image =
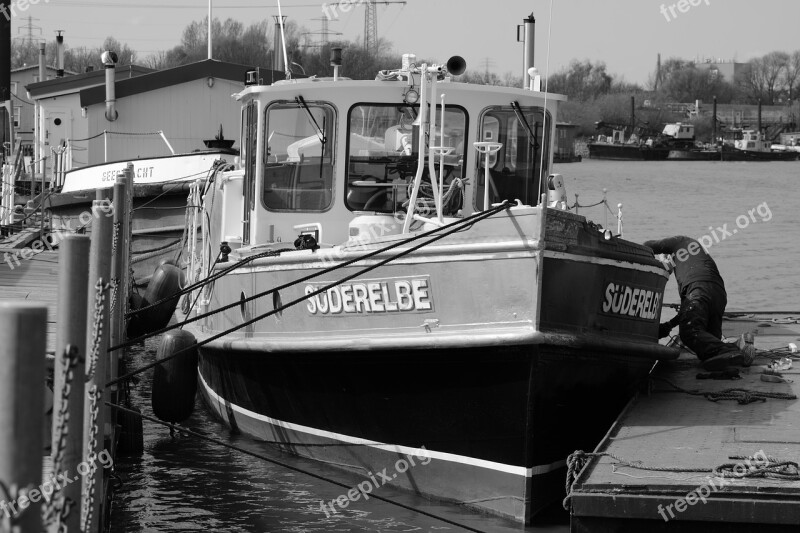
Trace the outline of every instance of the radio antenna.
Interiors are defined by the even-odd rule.
[[[280,0],[277,0],[278,7],[279,13],[279,18],[282,44],[284,61],[285,75],[285,79],[291,79],[291,73],[287,56],[287,52],[286,45],[284,24],[283,19]]]

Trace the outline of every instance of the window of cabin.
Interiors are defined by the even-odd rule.
[[[273,211],[325,211],[331,207],[333,196],[335,121],[335,112],[332,106],[322,103],[299,101],[295,102],[278,102],[268,107],[265,113],[265,136],[263,201],[266,208]]]
[[[18,82],[14,81],[12,81],[11,84],[11,93],[15,95],[17,95],[18,86]]]
[[[489,194],[490,203],[497,203],[505,200],[514,201],[518,199],[527,205],[537,205],[540,193],[540,184],[549,163],[549,131],[552,119],[549,113],[547,117],[548,136],[543,135],[544,117],[543,109],[539,107],[523,107],[516,110],[510,106],[499,106],[486,109],[480,120],[479,140],[500,143],[500,149],[488,157],[490,189]],[[479,210],[483,210],[486,155],[481,154],[477,161],[475,207]],[[545,166],[542,170],[542,160]]]
[[[347,183],[345,194],[345,205],[352,211],[364,211],[389,213],[406,209],[409,191],[416,173],[419,159],[419,125],[415,123],[419,114],[419,106],[388,104],[361,104],[351,107],[348,118]],[[449,153],[442,156],[443,172],[439,176],[440,156],[434,155],[437,180],[443,179],[443,212],[447,215],[455,214],[463,206],[464,143],[466,136],[467,113],[463,108],[445,105],[444,128],[442,137],[441,106],[436,107],[436,129],[433,140],[428,140],[428,146],[450,148]],[[419,195],[418,204],[434,208],[428,161],[426,157]]]
[[[14,126],[15,128],[19,128],[21,123],[21,107],[19,106],[14,106],[13,109],[13,118]]]

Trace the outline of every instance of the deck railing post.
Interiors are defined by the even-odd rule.
[[[59,298],[57,322],[54,380],[53,429],[52,438],[53,477],[57,477],[60,473],[74,477],[78,472],[78,466],[82,460],[86,337],[86,307],[87,303],[90,238],[85,235],[67,235],[59,244]],[[56,523],[60,523],[64,513],[68,512],[65,523],[68,531],[80,531],[81,483],[72,483],[62,486],[60,492],[54,494],[51,504],[55,513]],[[65,391],[67,380],[70,386]]]
[[[40,508],[42,497],[41,489],[43,444],[44,388],[47,328],[47,307],[41,303],[0,301],[0,429],[0,517],[0,529],[10,521],[12,525],[11,531],[38,532],[43,529]]]
[[[84,450],[83,458],[88,466],[88,473],[82,480],[83,499],[81,512],[82,530],[88,533],[101,528],[101,504],[103,500],[103,473],[98,471],[98,454],[104,449],[106,412],[105,403],[109,398],[105,388],[108,358],[110,293],[111,256],[113,207],[108,201],[94,200],[92,208],[93,216],[90,253],[87,304],[86,370],[84,422],[83,432]],[[107,192],[98,190],[98,197],[104,197]]]

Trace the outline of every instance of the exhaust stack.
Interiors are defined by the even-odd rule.
[[[273,70],[282,72],[286,70],[286,66],[284,62],[283,49],[283,43],[282,34],[283,30],[282,25],[285,27],[286,16],[278,17],[280,16],[272,16],[275,20],[275,25],[273,49]]]
[[[39,81],[44,81],[47,79],[46,74],[46,66],[45,43],[39,43],[39,61],[38,65],[39,69]]]
[[[64,38],[62,34],[63,30],[57,30],[58,34],[56,38],[57,46],[57,69],[56,76],[60,78],[64,76]],[[46,78],[40,80],[44,81]]]
[[[535,19],[532,12],[529,17],[523,20],[524,36],[522,40],[524,44],[524,49],[523,84],[523,88],[529,88],[531,85],[531,78],[530,69],[534,67],[535,35]],[[518,41],[520,40],[518,26]]]
[[[112,51],[104,51],[101,57],[105,69],[106,91],[106,107],[105,116],[107,120],[113,122],[118,118],[118,114],[115,108],[115,66],[118,59],[117,54]]]

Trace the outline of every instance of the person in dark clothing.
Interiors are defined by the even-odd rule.
[[[659,328],[659,339],[668,336],[673,328],[678,324],[681,341],[696,354],[704,368],[708,370],[721,370],[728,366],[750,365],[751,359],[737,345],[723,342],[721,330],[723,315],[727,302],[727,296],[723,280],[714,261],[697,240],[684,236],[675,236],[659,240],[648,241],[643,244],[649,247],[657,254],[666,254],[669,258],[669,266],[673,267],[681,299],[681,306],[677,315],[669,321],[661,324]]]

